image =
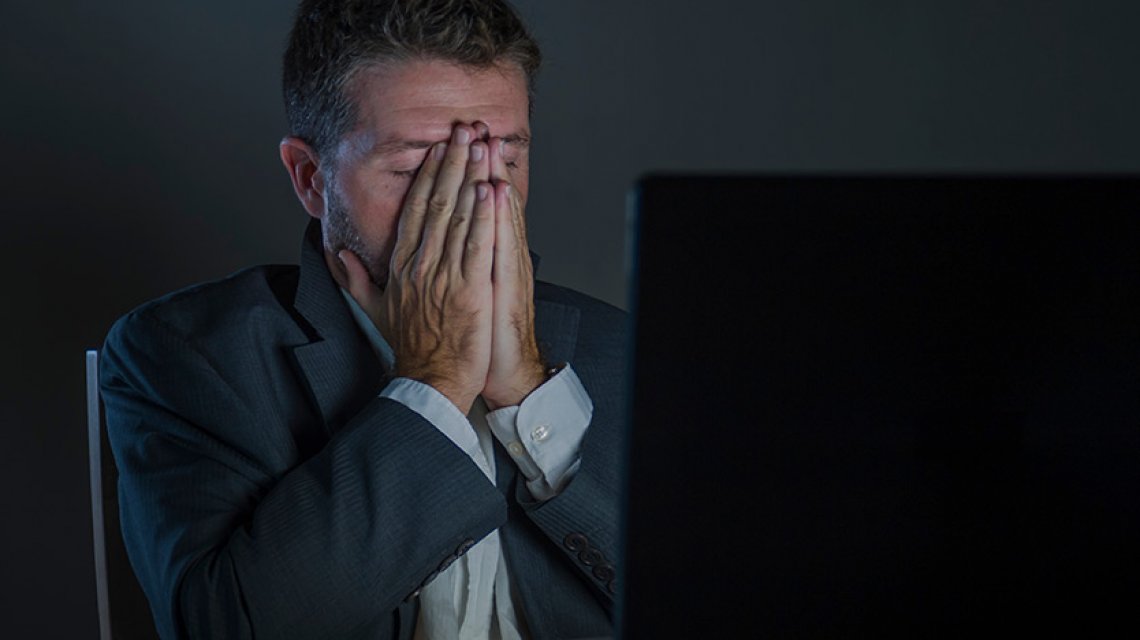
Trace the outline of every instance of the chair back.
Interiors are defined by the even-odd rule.
[[[149,604],[131,568],[121,534],[117,488],[118,474],[104,424],[98,377],[98,350],[87,350],[86,355],[87,429],[97,600],[100,640],[153,640],[159,637],[155,629]]]

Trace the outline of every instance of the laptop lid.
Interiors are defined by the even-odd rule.
[[[632,307],[635,318],[629,459],[619,619],[623,638],[817,636],[908,633],[948,637],[978,632],[1138,627],[1132,596],[1140,581],[1140,180],[1130,177],[651,176],[636,185]]]

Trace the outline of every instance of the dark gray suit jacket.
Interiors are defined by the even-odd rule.
[[[558,497],[535,505],[509,456],[496,444],[497,488],[491,485],[468,457],[414,411],[378,395],[386,375],[356,325],[324,262],[318,225],[311,224],[303,244],[301,266],[256,267],[163,297],[132,312],[114,324],[103,349],[101,384],[110,439],[120,474],[121,523],[130,558],[164,638],[410,638],[415,627],[419,589],[477,541],[497,527],[526,624],[535,638],[570,638],[611,634],[622,436],[626,317],[620,310],[578,293],[546,283],[536,282],[536,332],[548,363],[571,362],[595,404],[593,418],[582,445],[580,470]]]

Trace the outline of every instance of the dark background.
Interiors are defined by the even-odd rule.
[[[532,248],[544,257],[540,275],[625,307],[625,204],[630,182],[647,170],[730,171],[983,171],[1135,172],[1140,169],[1140,89],[1135,78],[1140,46],[1135,30],[1140,9],[1131,1],[860,0],[641,2],[528,0],[517,2],[543,44],[548,63],[539,84],[529,217]],[[83,349],[98,344],[114,319],[148,298],[255,263],[295,262],[305,217],[277,160],[276,142],[286,133],[279,97],[279,63],[293,2],[203,0],[191,3],[4,0],[0,14],[0,180],[5,225],[0,241],[6,297],[0,309],[5,363],[0,373],[0,635],[15,638],[95,637],[96,627],[83,402]],[[693,211],[693,234],[717,211]]]

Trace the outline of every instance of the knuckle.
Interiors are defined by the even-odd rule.
[[[443,195],[437,195],[430,198],[427,209],[429,214],[435,216],[446,216],[450,215],[454,207],[453,201],[450,197]]]
[[[397,244],[393,251],[389,265],[389,271],[401,272],[410,259],[411,255],[408,249],[404,246]]]
[[[440,297],[446,292],[446,283],[440,279],[434,279],[430,284],[429,289],[433,296],[434,299]]]
[[[431,276],[431,264],[425,260],[418,258],[412,262],[408,271],[409,278],[414,282],[426,281]]]
[[[422,193],[416,193],[414,192],[408,195],[407,206],[409,210],[418,211],[424,211],[428,206],[429,200],[427,196]]]
[[[459,153],[457,148],[457,154],[446,159],[444,163],[443,170],[448,172],[452,172],[462,174],[466,169],[467,161],[467,157]]]

